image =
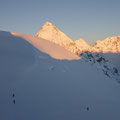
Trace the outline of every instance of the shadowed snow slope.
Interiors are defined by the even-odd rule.
[[[39,49],[39,47],[33,41],[33,37],[35,40],[35,42],[38,40],[44,41],[41,39],[37,39],[34,37],[14,33],[13,35],[8,32],[0,32],[0,120],[120,120],[120,113],[119,115],[120,107],[120,87],[118,83],[113,80],[111,80],[82,60],[83,59],[70,61],[68,60],[60,60],[54,59],[50,57],[46,54],[37,50],[29,43],[31,43],[35,46]],[[87,111],[86,107],[89,107],[89,111]],[[40,50],[45,51],[44,47]],[[46,45],[49,45],[49,43],[46,42]],[[57,51],[57,45],[56,48]]]
[[[115,53],[109,52],[111,53],[107,52],[109,53],[104,53],[103,56],[107,59],[119,69],[120,72],[120,53],[118,52],[119,53]]]
[[[98,70],[102,70],[100,71],[102,72],[110,78],[114,79],[115,80],[119,83],[120,83],[120,73],[118,67],[117,65],[117,67],[111,63],[112,61],[111,62],[105,58],[103,54],[101,53],[97,53],[85,52],[81,54],[80,53],[81,58],[82,58],[87,62],[89,62],[92,66],[96,67]]]

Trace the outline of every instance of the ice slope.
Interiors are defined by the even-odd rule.
[[[0,32],[0,93],[0,120],[81,120],[79,119],[86,120],[120,120],[119,110],[120,112],[120,85],[116,82],[103,75],[102,73],[96,70],[88,64],[83,61],[82,59],[69,61],[70,60],[59,60],[52,58],[46,54],[37,50],[30,44],[24,38],[14,36],[7,32]],[[16,100],[16,104],[12,104],[14,99]],[[16,95],[13,99],[13,92]],[[86,107],[89,107],[89,111],[86,110]]]

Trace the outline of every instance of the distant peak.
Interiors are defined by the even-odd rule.
[[[43,25],[52,26],[54,25],[50,22],[47,22]]]
[[[41,26],[40,31],[43,30],[48,29],[48,30],[52,29],[56,29],[54,30],[59,31],[56,27],[55,25],[50,22],[46,22]]]
[[[88,44],[84,39],[80,38],[74,42],[77,44],[79,44],[84,43],[88,45]]]
[[[86,41],[81,38],[80,38],[75,41],[81,41],[79,42],[84,41]]]
[[[50,22],[45,22],[40,28],[37,34],[35,35],[37,36],[41,36],[39,35],[41,32],[42,30],[43,32],[46,31],[46,32],[52,30],[50,29],[54,29],[58,31],[58,30],[55,25],[54,25]],[[47,32],[47,34],[48,34],[48,33]]]

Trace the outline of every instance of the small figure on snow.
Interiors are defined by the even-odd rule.
[[[14,98],[13,103],[14,105],[16,102]]]
[[[13,96],[14,99],[15,95],[14,92],[12,96]]]
[[[89,111],[89,107],[87,107],[86,110]]]

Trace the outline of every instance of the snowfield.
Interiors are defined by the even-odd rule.
[[[120,120],[120,84],[106,76],[100,71],[99,71],[86,62],[81,58],[69,52],[63,48],[51,42],[28,35],[10,32],[0,31],[0,120]]]
[[[36,48],[42,52],[49,54],[51,57],[58,59],[65,59],[69,60],[80,59],[80,57],[76,55],[75,55],[72,53],[68,51],[62,47],[61,47],[58,45],[54,43],[44,39],[36,37],[29,35],[23,34],[12,32],[11,33],[11,34],[17,37],[20,37],[26,40],[30,43]]]

